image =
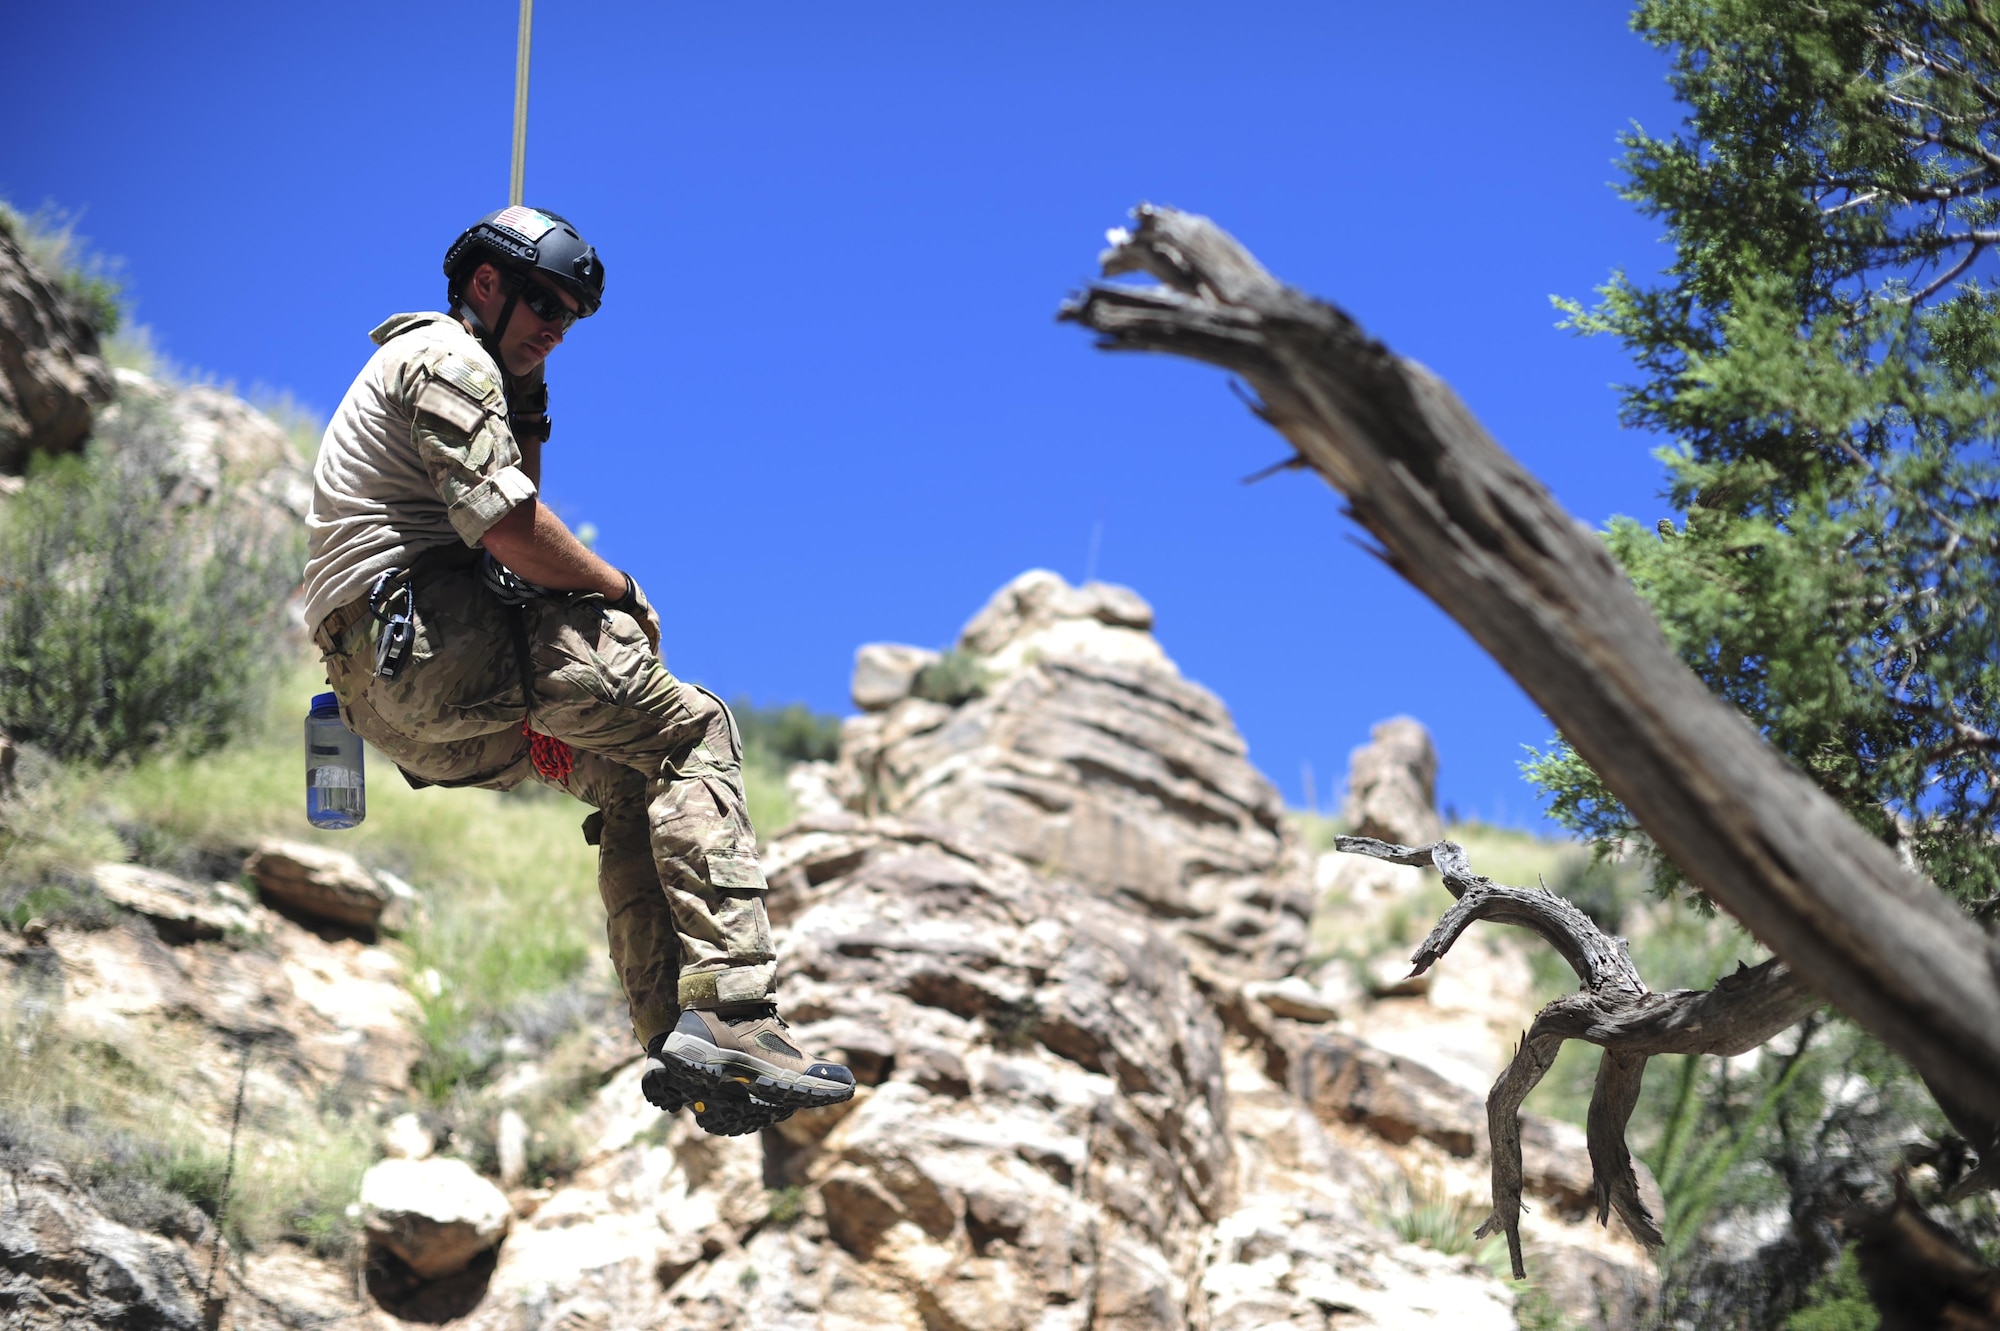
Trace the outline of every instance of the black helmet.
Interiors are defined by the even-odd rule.
[[[601,305],[604,282],[604,268],[596,252],[566,219],[550,211],[516,205],[487,215],[461,234],[448,249],[443,266],[451,302],[458,303],[462,281],[481,263],[490,263],[504,272],[519,274],[536,273],[576,298],[582,318],[594,314]]]

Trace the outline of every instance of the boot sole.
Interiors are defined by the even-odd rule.
[[[646,1100],[664,1113],[674,1113],[687,1106],[688,1095],[674,1080],[675,1070],[661,1063],[646,1068],[641,1080],[641,1093]]]
[[[788,1071],[745,1053],[720,1048],[709,1042],[677,1031],[667,1037],[659,1056],[677,1069],[684,1085],[718,1093],[735,1092],[753,1095],[758,1100],[795,1109],[821,1107],[846,1102],[853,1094],[854,1086]]]
[[[663,1065],[647,1069],[640,1086],[646,1100],[664,1113],[671,1114],[685,1108],[690,1109],[698,1125],[710,1135],[733,1136],[756,1132],[790,1117],[796,1109],[753,1098],[738,1085],[712,1091],[681,1084],[679,1067]]]
[[[794,1108],[771,1104],[748,1097],[738,1099],[698,1096],[689,1102],[697,1125],[710,1135],[733,1136],[752,1134],[788,1118],[795,1112]]]

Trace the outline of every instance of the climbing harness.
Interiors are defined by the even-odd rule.
[[[519,576],[484,551],[478,564],[481,582],[510,615],[526,714],[522,723],[522,733],[528,738],[530,759],[535,771],[544,779],[561,785],[575,771],[574,749],[562,739],[535,731],[531,726],[534,703],[532,648],[526,620],[526,607],[535,600],[562,595]]]

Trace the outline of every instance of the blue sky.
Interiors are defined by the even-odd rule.
[[[1105,356],[1052,315],[1092,275],[1103,233],[1143,199],[1211,214],[1286,280],[1343,305],[1392,346],[1444,373],[1490,429],[1587,522],[1664,512],[1653,440],[1618,429],[1612,384],[1628,374],[1620,349],[1556,330],[1550,294],[1586,296],[1616,266],[1647,274],[1665,262],[1659,227],[1613,194],[1617,132],[1676,123],[1662,62],[1610,4],[1380,6],[1346,3],[695,6],[543,0],[537,7],[526,200],[570,215],[607,259],[607,303],[550,362],[557,430],[545,463],[546,496],[644,584],[664,616],[670,665],[724,693],[843,711],[853,648],[870,639],[945,645],[996,586],[1033,565],[1081,579],[1096,541],[1096,573],[1150,598],[1167,651],[1231,706],[1258,762],[1296,804],[1310,762],[1324,803],[1373,720],[1406,711],[1431,726],[1442,754],[1441,798],[1465,814],[1530,825],[1540,816],[1514,765],[1548,723],[1456,627],[1358,547],[1331,491],[1308,475],[1238,483],[1285,451],[1212,370],[1175,361]],[[0,197],[70,210],[99,250],[120,257],[137,316],[172,360],[241,387],[280,388],[329,410],[370,351],[364,333],[390,312],[438,305],[441,251],[460,227],[506,201],[516,8],[512,1],[324,6],[82,3],[10,13],[0,63]]]

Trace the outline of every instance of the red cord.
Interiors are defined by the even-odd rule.
[[[529,739],[531,761],[536,772],[546,780],[559,783],[566,782],[574,771],[575,761],[574,751],[569,744],[555,737],[535,732],[525,718],[522,731]]]

